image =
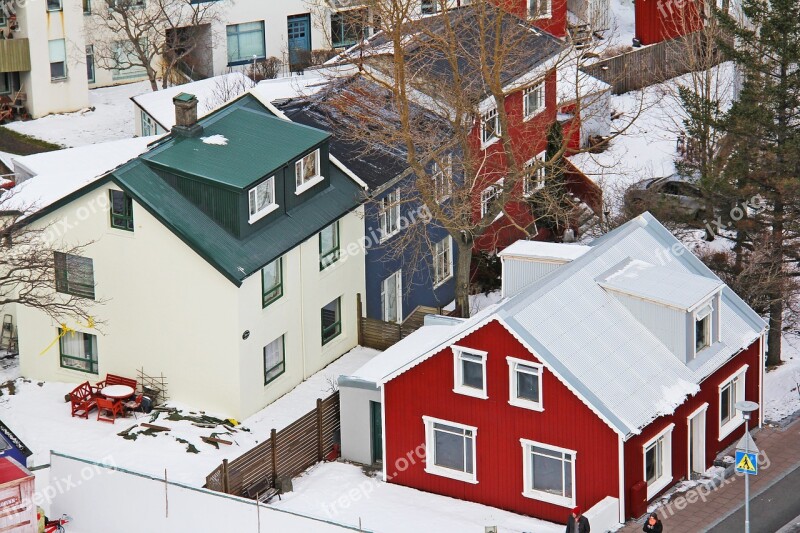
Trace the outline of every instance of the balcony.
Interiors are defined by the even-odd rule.
[[[0,39],[0,72],[25,72],[31,70],[31,65],[29,43],[28,38],[16,38],[12,39]]]

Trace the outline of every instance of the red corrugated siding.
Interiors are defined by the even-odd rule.
[[[709,403],[706,414],[706,468],[710,467],[718,454],[741,437],[744,431],[743,426],[721,441],[718,440],[719,432],[719,393],[718,386],[745,364],[749,365],[746,373],[745,386],[746,399],[760,403],[759,383],[760,371],[760,346],[757,340],[750,347],[733,358],[704,381],[701,385],[701,391],[679,407],[673,415],[659,418],[643,430],[641,434],[631,438],[625,444],[625,490],[629,491],[634,484],[644,479],[643,468],[644,455],[642,446],[670,424],[675,424],[672,434],[672,469],[674,483],[686,477],[688,466],[688,416],[704,404]],[[630,502],[626,500],[626,517],[630,512]],[[755,416],[751,423],[751,427],[757,427],[758,421]],[[755,414],[760,418],[760,411]],[[654,382],[653,387],[659,387]]]
[[[639,0],[634,3],[635,7],[635,14],[636,36],[642,44],[649,45],[690,33],[701,29],[703,24],[701,16],[703,5],[702,0]]]
[[[552,4],[551,17],[530,21],[533,25],[557,37],[562,37],[566,35],[566,26],[567,4],[566,0],[552,0]],[[529,0],[493,0],[494,3],[500,6],[507,11],[523,19],[527,19]]]
[[[569,509],[523,497],[522,449],[519,438],[525,438],[577,451],[576,464],[576,495],[578,505],[588,509],[606,496],[616,496],[618,491],[618,439],[616,434],[574,395],[549,371],[545,370],[542,383],[543,413],[509,406],[509,374],[506,356],[536,361],[498,322],[491,322],[460,341],[458,345],[487,351],[487,382],[489,399],[483,400],[453,393],[453,351],[446,349],[391,381],[385,385],[386,468],[392,482],[426,491],[485,504],[557,522],[565,522],[569,514]],[[425,441],[423,415],[478,427],[476,440],[478,484],[470,484],[426,473],[422,461],[398,473],[396,460],[406,457]]]

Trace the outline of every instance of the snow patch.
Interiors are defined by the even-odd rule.
[[[672,414],[677,407],[682,404],[687,396],[695,394],[701,390],[698,384],[689,382],[681,379],[669,387],[661,385],[662,397],[656,403],[658,411],[658,416],[667,415]]]
[[[225,146],[228,144],[228,140],[225,136],[218,134],[210,136],[201,138],[204,144],[221,146]]]
[[[767,371],[764,375],[764,419],[773,422],[777,422],[791,415],[800,410],[800,339],[796,336],[783,335],[782,356],[783,364],[776,369]]]

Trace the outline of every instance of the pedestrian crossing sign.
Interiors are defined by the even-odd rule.
[[[737,449],[735,456],[736,471],[739,472],[751,475],[756,475],[758,467],[757,454],[753,452],[745,452]]]

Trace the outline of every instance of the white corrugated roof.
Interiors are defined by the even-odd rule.
[[[370,362],[378,371],[370,375],[379,384],[385,383],[491,320],[498,320],[525,345],[569,388],[624,438],[636,434],[658,416],[669,414],[690,395],[699,390],[699,384],[705,377],[759,337],[766,326],[762,319],[728,288],[724,286],[722,296],[722,340],[706,351],[704,357],[687,366],[673,354],[612,295],[595,280],[624,261],[634,259],[660,266],[680,274],[704,277],[711,283],[720,283],[717,277],[684,247],[679,255],[669,252],[682,246],[654,217],[646,213],[596,241],[588,252],[517,294],[461,324],[436,330],[421,328],[406,350],[404,340]],[[421,340],[430,334],[429,343]]]
[[[569,261],[573,260],[587,252],[591,247],[582,245],[536,241],[519,240],[509,246],[498,254],[501,257],[515,257],[562,261]]]
[[[724,284],[720,280],[652,264],[638,259],[627,258],[609,272],[598,279],[601,285],[609,289],[671,306],[688,309],[704,301],[713,293],[717,292]]]

